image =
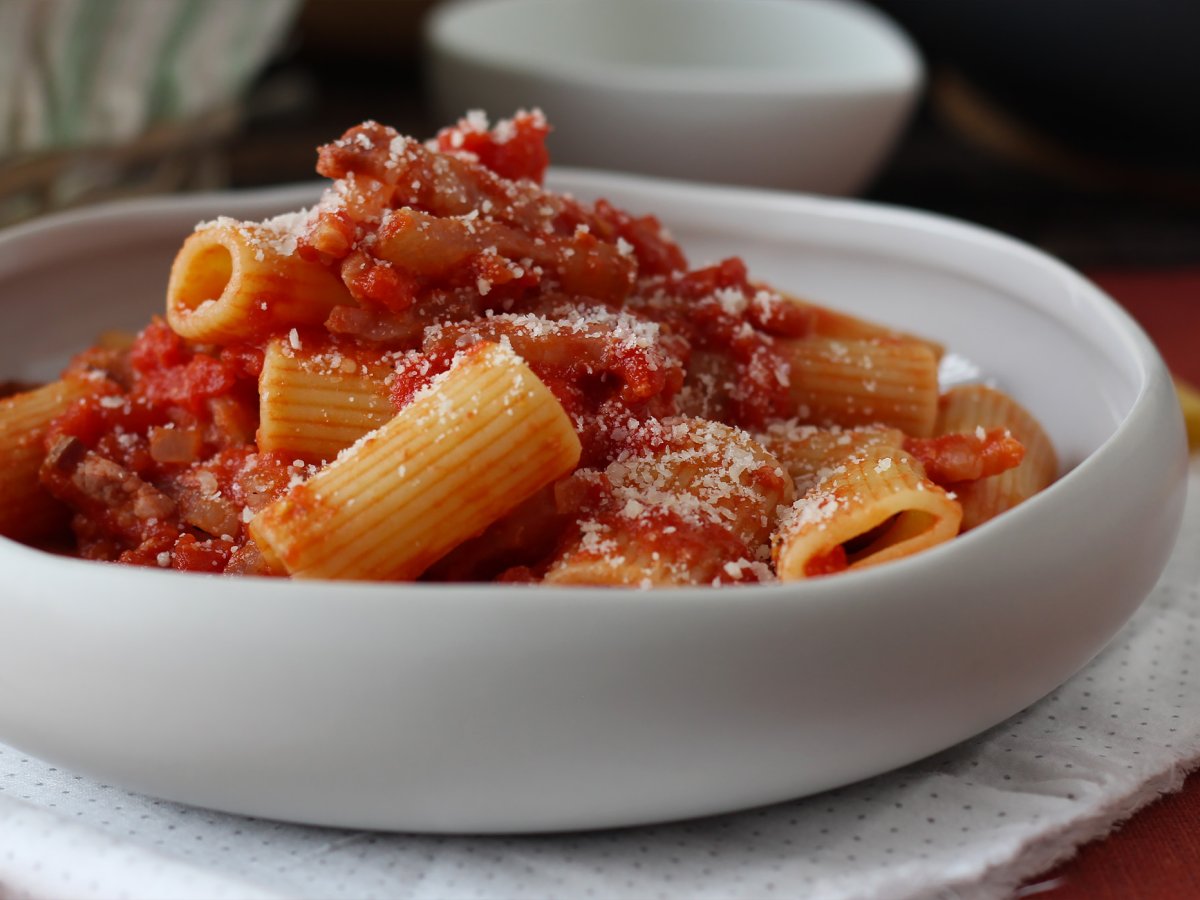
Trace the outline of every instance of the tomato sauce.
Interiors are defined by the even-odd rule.
[[[1025,448],[1005,429],[978,430],[974,433],[956,433],[927,438],[905,438],[904,449],[921,461],[928,479],[943,486],[999,474],[1019,465],[1024,458]]]
[[[841,545],[836,545],[824,553],[815,555],[806,561],[804,568],[805,576],[814,577],[839,573],[848,570],[849,564],[846,549]]]

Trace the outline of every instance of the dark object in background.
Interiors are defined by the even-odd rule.
[[[932,62],[951,65],[986,96],[1038,131],[1083,153],[1117,162],[1194,172],[1200,170],[1200,8],[1199,0],[876,0],[876,5],[894,17],[920,45]]]
[[[421,22],[436,0],[306,0],[300,12],[299,30],[303,36],[303,53],[311,58],[342,62],[351,70],[356,63],[387,62],[402,69],[413,66],[420,51]]]

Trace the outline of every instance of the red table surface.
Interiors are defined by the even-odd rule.
[[[1048,900],[1114,900],[1183,898],[1200,898],[1200,771],[1188,778],[1181,792],[1167,796],[1142,810],[1111,835],[1082,847],[1076,858],[1028,882],[1026,892]],[[1172,372],[1195,385],[1200,385],[1200,266],[1169,270],[1117,270],[1088,272],[1089,277],[1124,306],[1137,319],[1158,347]]]

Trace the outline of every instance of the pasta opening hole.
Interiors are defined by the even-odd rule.
[[[190,260],[186,275],[175,294],[176,305],[185,310],[193,311],[208,301],[217,301],[223,295],[233,276],[233,262],[232,255],[226,247],[219,245],[211,245],[203,248]]]
[[[921,511],[908,511],[893,516],[871,529],[844,544],[848,565],[852,566],[878,553],[926,532],[936,524],[937,517],[932,514]]]

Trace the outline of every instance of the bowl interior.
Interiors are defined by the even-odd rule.
[[[432,20],[430,35],[434,45],[467,56],[524,70],[602,75],[639,83],[643,88],[681,79],[694,88],[719,89],[723,86],[787,82],[794,85],[870,84],[910,80],[914,71],[914,54],[898,30],[874,11],[851,3],[828,0],[741,0],[654,0],[471,0],[448,7]]]

